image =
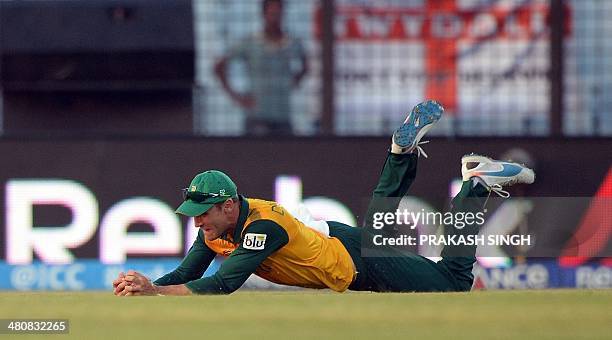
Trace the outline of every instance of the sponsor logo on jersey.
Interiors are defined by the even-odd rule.
[[[243,246],[245,249],[254,250],[263,250],[265,246],[265,243],[267,235],[263,234],[248,233],[244,235]]]

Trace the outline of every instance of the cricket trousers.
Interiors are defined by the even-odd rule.
[[[471,289],[474,277],[472,273],[473,265],[476,261],[476,246],[445,246],[441,255],[443,259],[437,263],[419,255],[394,249],[385,249],[383,256],[362,256],[362,237],[368,237],[368,228],[373,212],[381,209],[396,210],[402,197],[406,195],[416,176],[418,157],[414,154],[399,155],[389,154],[386,160],[366,216],[365,227],[355,228],[336,222],[330,222],[330,236],[339,238],[344,244],[354,261],[358,273],[349,290],[388,292],[423,292],[446,291],[467,291]],[[489,194],[488,190],[480,184],[475,184],[471,181],[465,181],[460,191],[452,201],[452,212],[475,212],[482,209]],[[445,229],[446,234],[478,234],[478,226],[473,224],[458,229],[448,225]],[[378,198],[385,198],[385,207],[380,206]]]

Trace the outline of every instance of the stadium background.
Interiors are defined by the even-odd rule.
[[[608,94],[612,88],[612,27],[606,19],[612,4],[599,0],[538,1],[415,0],[397,1],[285,1],[285,29],[303,41],[311,69],[302,84],[292,94],[292,118],[296,136],[245,137],[244,114],[225,96],[212,72],[214,61],[240,38],[261,28],[259,1],[0,1],[0,153],[2,161],[0,169],[0,248],[0,290],[71,290],[106,289],[118,271],[133,267],[155,277],[173,268],[191,244],[196,228],[172,212],[180,200],[179,192],[197,172],[214,167],[228,172],[245,195],[278,200],[289,206],[303,200],[317,217],[358,221],[375,181],[393,130],[413,105],[425,98],[439,99],[448,111],[431,133],[430,158],[422,161],[412,196],[439,210],[459,175],[461,155],[474,150],[497,158],[518,147],[531,156],[538,176],[528,195],[535,197],[564,197],[597,202],[579,207],[580,212],[561,233],[558,257],[528,258],[526,262],[510,259],[478,266],[477,286],[487,288],[612,287],[610,198],[612,190],[612,107]],[[583,236],[596,238],[589,257],[578,257],[564,246]],[[557,222],[549,216],[531,223],[558,236]],[[229,72],[232,83],[247,86],[242,71],[239,66]],[[247,283],[254,287],[273,287],[256,280]]]

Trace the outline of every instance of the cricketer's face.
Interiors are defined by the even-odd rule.
[[[216,239],[223,235],[226,231],[230,229],[231,225],[228,221],[227,214],[224,213],[223,205],[215,205],[203,214],[198,216],[194,217],[195,226],[201,229],[204,235],[206,240],[211,241]]]

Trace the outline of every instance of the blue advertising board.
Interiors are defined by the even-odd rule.
[[[135,270],[150,278],[157,278],[173,270],[180,262],[180,258],[161,258],[151,259],[128,260],[122,264],[106,265],[97,260],[78,260],[70,264],[56,265],[37,262],[26,265],[10,265],[5,262],[0,262],[0,290],[41,291],[63,290],[70,291],[93,290],[110,290],[112,280],[116,278],[119,272],[125,272],[130,269]],[[474,289],[535,289],[558,288],[585,288],[589,289],[604,288],[612,288],[612,267],[594,263],[571,267],[560,266],[557,259],[545,259],[499,268],[484,268],[477,265],[474,270],[475,276]],[[256,281],[248,281],[245,288],[271,289],[278,289],[282,286]],[[212,275],[218,268],[221,261],[217,259],[209,267],[204,276]]]

